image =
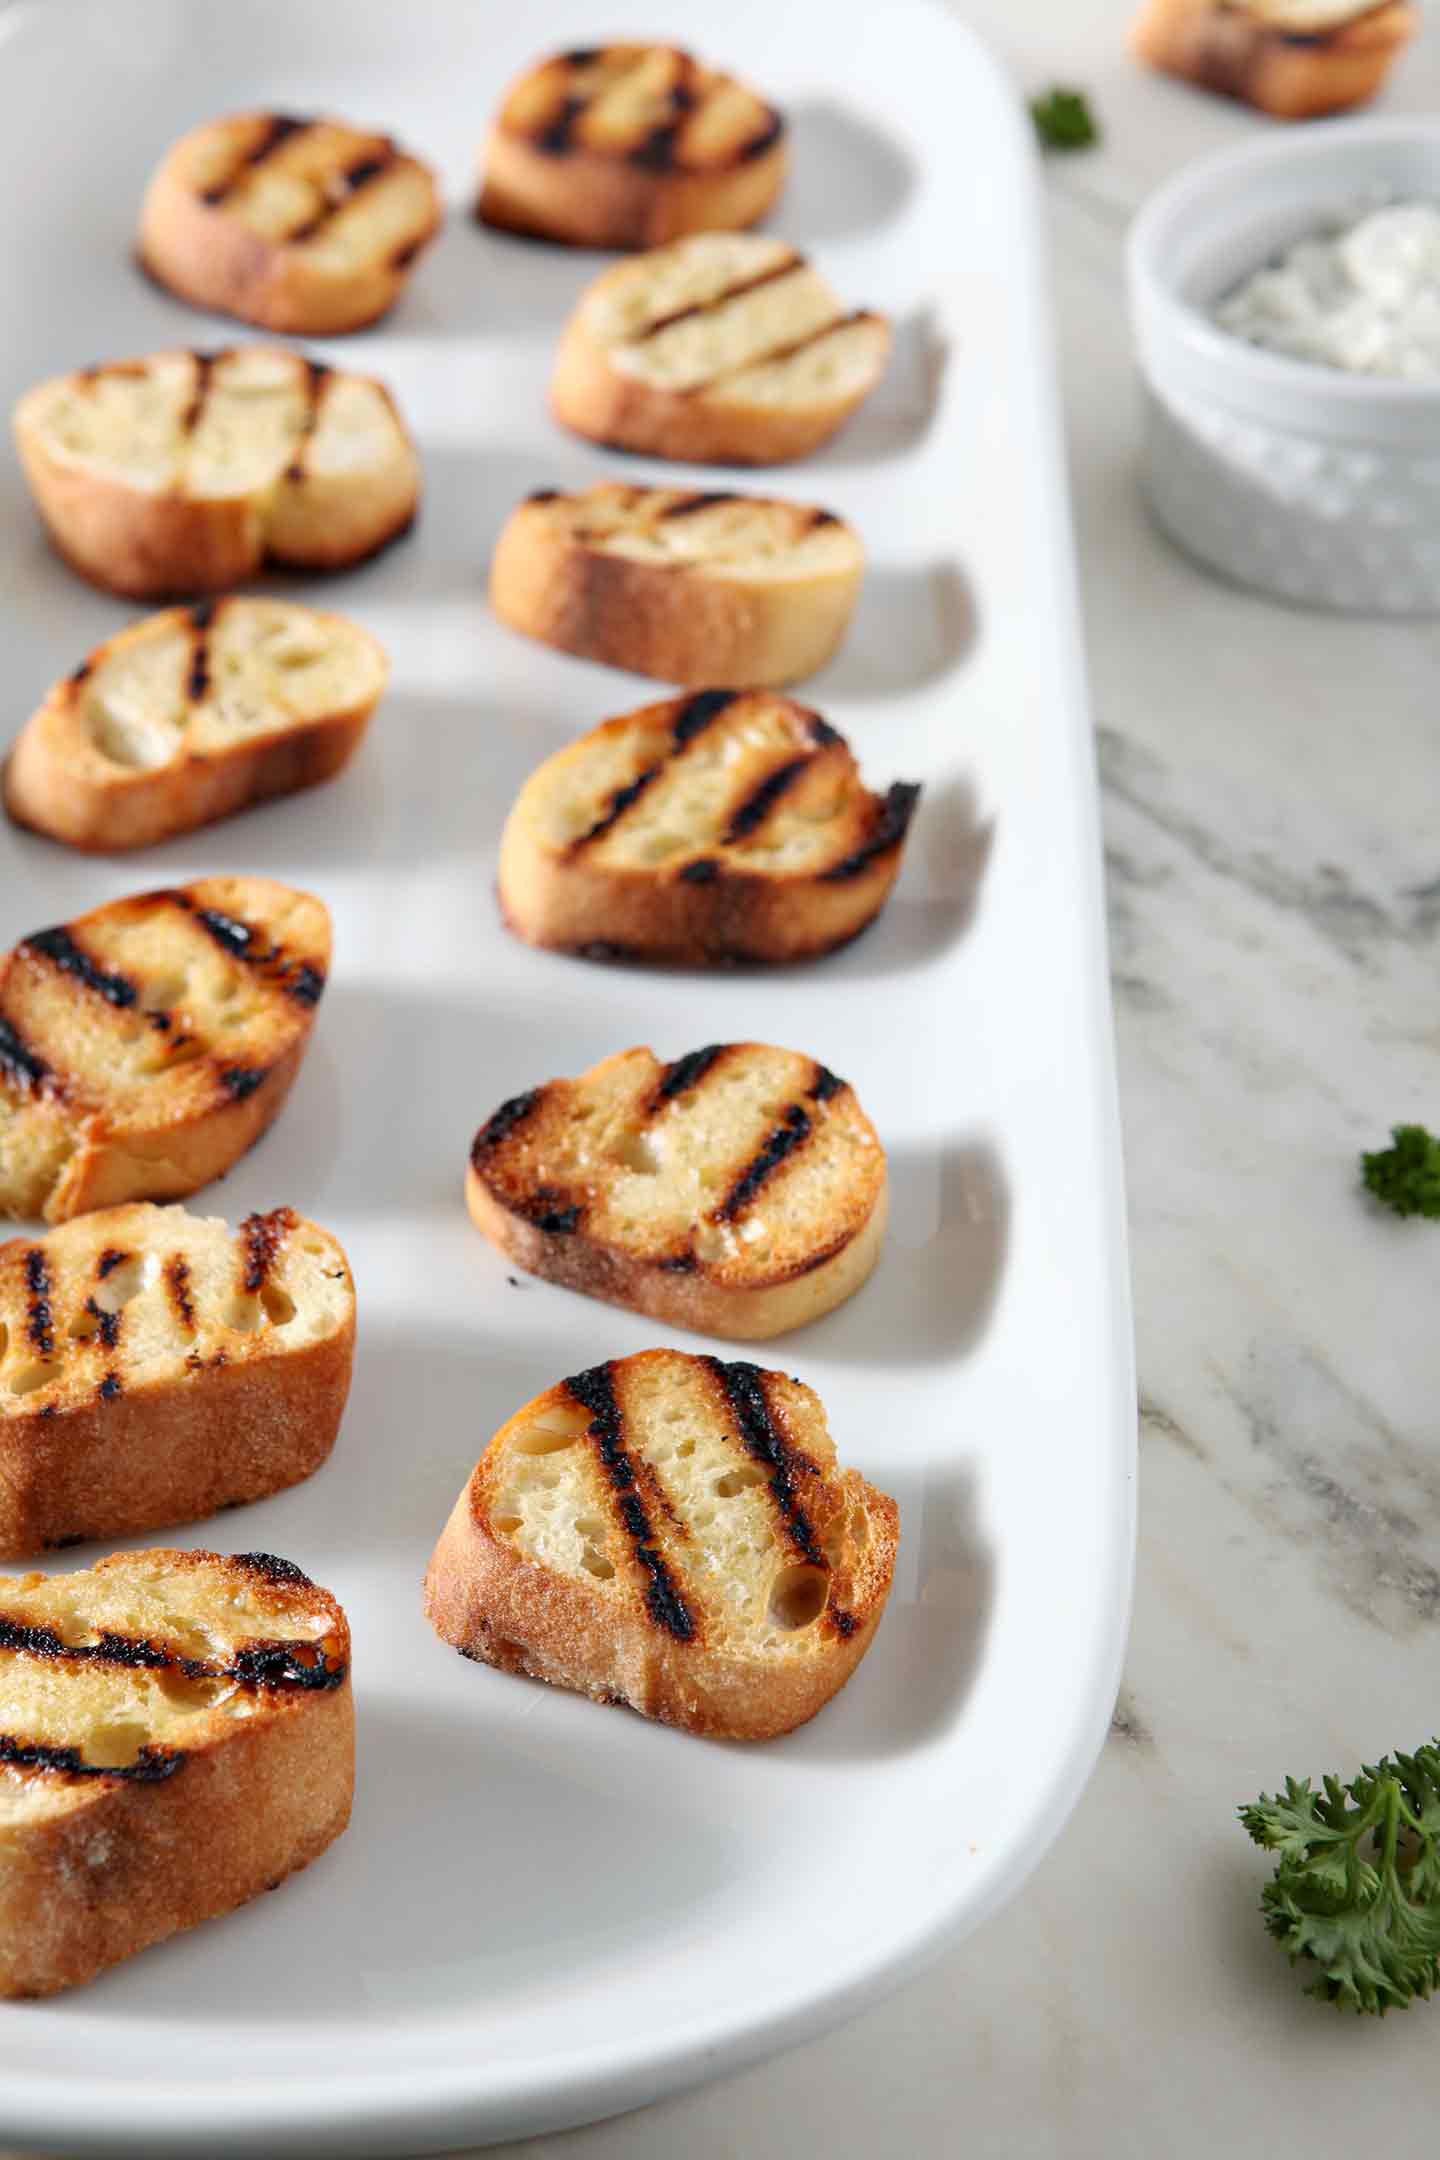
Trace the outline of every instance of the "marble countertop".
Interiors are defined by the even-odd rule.
[[[1234,1805],[1287,1774],[1353,1765],[1440,1727],[1440,1330],[1434,1323],[1440,1232],[1376,1215],[1356,1187],[1356,1154],[1403,1117],[1440,1122],[1440,767],[1436,718],[1440,623],[1384,624],[1290,612],[1207,579],[1153,534],[1135,494],[1135,386],[1121,280],[1124,226],[1146,191],[1192,156],[1265,126],[1248,113],[1140,73],[1123,53],[1124,0],[969,0],[961,9],[1030,86],[1071,79],[1093,91],[1106,144],[1051,168],[1053,266],[1091,674],[1104,780],[1111,934],[1130,1201],[1141,1395],[1141,1522],[1133,1635],[1110,1741],[1079,1810],[1016,1903],[921,1979],[830,2037],[694,2094],[590,2129],[504,2149],[542,2160],[764,2160],[797,2152],[1125,2160],[1411,2149],[1440,2100],[1440,2008],[1372,2020],[1342,2019],[1302,1996],[1255,1910],[1267,1865],[1234,1824]],[[1440,104],[1440,31],[1431,29],[1399,71],[1384,109],[1433,112]]]

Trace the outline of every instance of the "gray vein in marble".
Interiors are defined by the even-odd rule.
[[[1175,1418],[1142,1390],[1139,1400],[1139,1414],[1142,1440],[1152,1434],[1162,1437],[1199,1462],[1209,1462],[1211,1458],[1208,1449]]]
[[[1358,888],[1339,865],[1319,862],[1308,877],[1291,870],[1260,850],[1238,852],[1228,847],[1218,833],[1163,799],[1168,777],[1165,762],[1115,729],[1097,729],[1097,747],[1102,780],[1108,795],[1131,809],[1216,876],[1241,885],[1259,899],[1304,918],[1313,930],[1358,967],[1370,965],[1373,946],[1388,941],[1427,945],[1440,929],[1440,879],[1397,891],[1390,906]],[[1108,858],[1113,868],[1124,852],[1111,849]]]

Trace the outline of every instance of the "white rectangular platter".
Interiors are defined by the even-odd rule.
[[[5,402],[38,377],[97,359],[236,339],[145,283],[130,256],[141,186],[162,148],[196,119],[233,108],[326,109],[385,126],[442,169],[454,215],[390,319],[324,354],[385,376],[421,443],[427,495],[416,533],[362,572],[300,589],[366,623],[392,650],[395,680],[356,764],[339,782],[130,860],[90,860],[0,827],[0,943],[126,892],[217,871],[268,872],[319,892],[334,913],[337,957],[307,1063],[279,1124],[199,1208],[301,1207],[343,1237],[358,1280],[362,1321],[354,1395],[332,1460],[308,1485],[173,1541],[282,1552],[338,1594],[352,1619],[360,1757],[354,1826],[329,1855],[274,1896],[134,1960],[66,1999],[0,2009],[0,2113],[7,2142],[69,2151],[382,2153],[475,2143],[619,2110],[790,2042],[860,2005],[1012,1896],[1081,1790],[1112,1706],[1130,1587],[1134,1398],[1093,775],[1050,352],[1038,190],[1019,97],[968,34],[924,0],[839,11],[818,0],[486,7],[474,1],[22,0],[0,15],[0,312]],[[597,259],[487,234],[466,216],[484,120],[509,76],[539,53],[630,30],[685,42],[752,77],[793,116],[794,175],[773,227],[815,256],[847,299],[894,315],[898,351],[877,397],[821,456],[738,483],[829,504],[859,526],[872,566],[849,644],[803,693],[852,740],[872,785],[919,778],[926,788],[897,894],[867,937],[822,964],[775,974],[648,974],[532,952],[502,930],[492,889],[502,818],[525,773],[581,730],[664,691],[520,641],[489,616],[483,575],[499,525],[524,491],[655,469],[566,438],[546,414],[544,378],[561,320]],[[895,1589],[872,1651],[848,1689],[807,1729],[763,1748],[707,1744],[464,1662],[430,1635],[418,1599],[426,1557],[467,1471],[502,1418],[564,1373],[680,1335],[513,1273],[468,1225],[460,1194],[469,1139],[502,1098],[636,1042],[667,1056],[744,1036],[803,1048],[852,1080],[890,1151],[893,1221],[879,1271],[858,1297],[772,1355],[820,1390],[842,1455],[898,1497],[903,1531]],[[12,459],[0,464],[7,725],[133,612],[82,585],[46,550]]]

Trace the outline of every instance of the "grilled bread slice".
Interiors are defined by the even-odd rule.
[[[111,1556],[83,1574],[0,1577],[0,1997],[40,1997],[74,1985],[151,1944],[242,1904],[317,1857],[347,1826],[352,1801],[354,1752],[349,1633],[341,1607],[296,1567],[272,1555],[160,1549]]]
[[[426,1611],[440,1636],[472,1658],[613,1703],[692,1732],[735,1739],[770,1739],[807,1721],[845,1684],[869,1646],[889,1592],[899,1532],[896,1504],[853,1469],[840,1469],[822,1404],[803,1382],[748,1364],[655,1349],[582,1372],[546,1391],[508,1421],[485,1449],[438,1542],[426,1580]]]
[[[542,489],[519,506],[502,531],[491,569],[491,600],[499,616],[513,627],[550,644],[625,669],[682,684],[779,685],[822,668],[845,636],[865,570],[863,548],[852,528],[831,512],[808,505],[738,495],[604,484],[572,495]]]
[[[282,794],[313,786],[338,774],[357,749],[388,676],[388,658],[378,642],[345,618],[289,602],[231,597],[163,612],[137,623],[93,651],[76,671],[53,686],[14,744],[4,775],[4,805],[14,820],[81,850],[114,851],[145,847]]]
[[[583,246],[632,249],[649,247],[696,231],[743,228],[762,216],[776,199],[788,159],[782,116],[748,87],[673,46],[620,43],[562,53],[527,71],[509,88],[487,142],[478,216],[493,226]]]
[[[287,1208],[249,1217],[234,1234],[223,1221],[199,1219],[179,1208],[134,1204],[98,1211],[36,1239],[12,1239],[0,1248],[0,1554],[10,1558],[91,1538],[124,1536],[194,1519],[271,1494],[312,1474],[331,1452],[348,1391],[354,1340],[354,1289],[345,1255],[335,1238]]]
[[[144,600],[227,590],[268,563],[331,572],[362,561],[409,529],[419,498],[419,469],[413,445],[384,385],[370,378],[339,372],[280,348],[255,345],[212,354],[172,351],[77,371],[36,385],[16,407],[15,432],[22,467],[55,547],[77,573],[106,589]]]
[[[527,779],[506,823],[500,851],[499,893],[508,926],[529,943],[585,954],[697,965],[795,961],[828,953],[849,942],[875,920],[893,885],[920,788],[896,782],[883,797],[866,790],[846,741],[816,713],[774,693],[712,690],[646,707],[606,723],[547,760]]]
[[[847,310],[823,276],[785,242],[757,235],[727,233],[694,235],[609,268],[588,287],[564,331],[551,388],[553,411],[564,425],[603,444],[689,462],[763,465],[803,457],[831,437],[878,383],[890,349],[890,326],[875,312]]]
[[[328,968],[331,929],[324,905],[307,894],[266,879],[219,877],[114,901],[64,926],[33,933],[0,960],[0,1213],[56,1221],[135,1199],[180,1199],[228,1169],[274,1120],[301,1063]]]
[[[1407,0],[1383,0],[1370,5],[1349,0],[1146,0],[1130,33],[1134,52],[1148,65],[1250,104],[1279,118],[1300,119],[1342,110],[1368,101],[1378,92],[1394,60],[1420,27],[1419,10]]]
[[[281,333],[319,336],[356,330],[382,317],[396,302],[418,257],[439,229],[442,208],[434,174],[386,135],[335,120],[256,111],[215,119],[190,131],[171,148],[151,179],[142,208],[139,242],[140,263],[156,280],[183,299]]]
[[[615,1054],[573,1080],[560,1078],[503,1104],[480,1129],[472,1147],[466,1194],[472,1220],[512,1261],[550,1280],[698,1332],[746,1340],[770,1337],[818,1318],[858,1290],[877,1264],[887,1213],[886,1163],[881,1143],[850,1086],[810,1057],[760,1043],[711,1044],[664,1065],[645,1047]]]

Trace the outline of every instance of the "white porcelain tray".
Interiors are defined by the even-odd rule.
[[[0,2137],[70,2151],[379,2153],[457,2145],[613,2112],[783,2045],[854,2009],[1012,1896],[1084,1784],[1112,1704],[1129,1594],[1134,1403],[1094,790],[1051,362],[1036,181],[1017,96],[966,32],[924,3],[837,11],[816,0],[483,7],[474,1],[30,0],[0,13],[0,390],[88,360],[234,337],[146,285],[128,253],[142,182],[158,151],[199,116],[251,103],[376,118],[443,168],[457,214],[386,325],[326,351],[388,377],[423,446],[427,501],[416,535],[360,574],[309,589],[377,631],[394,653],[394,687],[354,768],[337,784],[130,861],[90,861],[0,827],[2,941],[123,892],[211,870],[268,871],[317,890],[335,912],[336,964],[305,1069],[278,1127],[206,1202],[229,1212],[293,1201],[342,1235],[357,1272],[363,1320],[354,1398],[331,1464],[299,1491],[177,1537],[291,1555],[341,1596],[353,1620],[361,1755],[354,1827],[329,1856],[274,1896],[133,1961],[65,2000],[0,2009]],[[624,972],[529,952],[500,930],[491,886],[503,813],[530,766],[597,720],[661,691],[513,638],[487,616],[482,574],[502,518],[523,490],[645,470],[565,438],[543,407],[547,355],[593,258],[489,236],[462,215],[484,119],[506,78],[536,52],[630,27],[695,43],[762,81],[794,114],[795,175],[776,226],[818,256],[844,294],[896,314],[899,351],[882,391],[825,454],[768,480],[854,518],[873,560],[853,637],[807,694],[852,738],[874,782],[919,777],[927,789],[897,895],[873,932],[836,959],[772,977]],[[903,1540],[890,1610],[854,1683],[805,1731],[760,1750],[702,1743],[468,1664],[435,1642],[418,1610],[423,1563],[464,1475],[501,1417],[561,1374],[663,1337],[654,1325],[508,1273],[468,1224],[459,1194],[470,1135],[503,1096],[638,1041],[665,1054],[740,1035],[799,1045],[853,1079],[889,1147],[896,1206],[881,1269],[859,1298],[775,1353],[822,1392],[841,1451],[899,1498]],[[128,610],[79,584],[47,553],[10,460],[0,468],[1,620],[9,727]]]

